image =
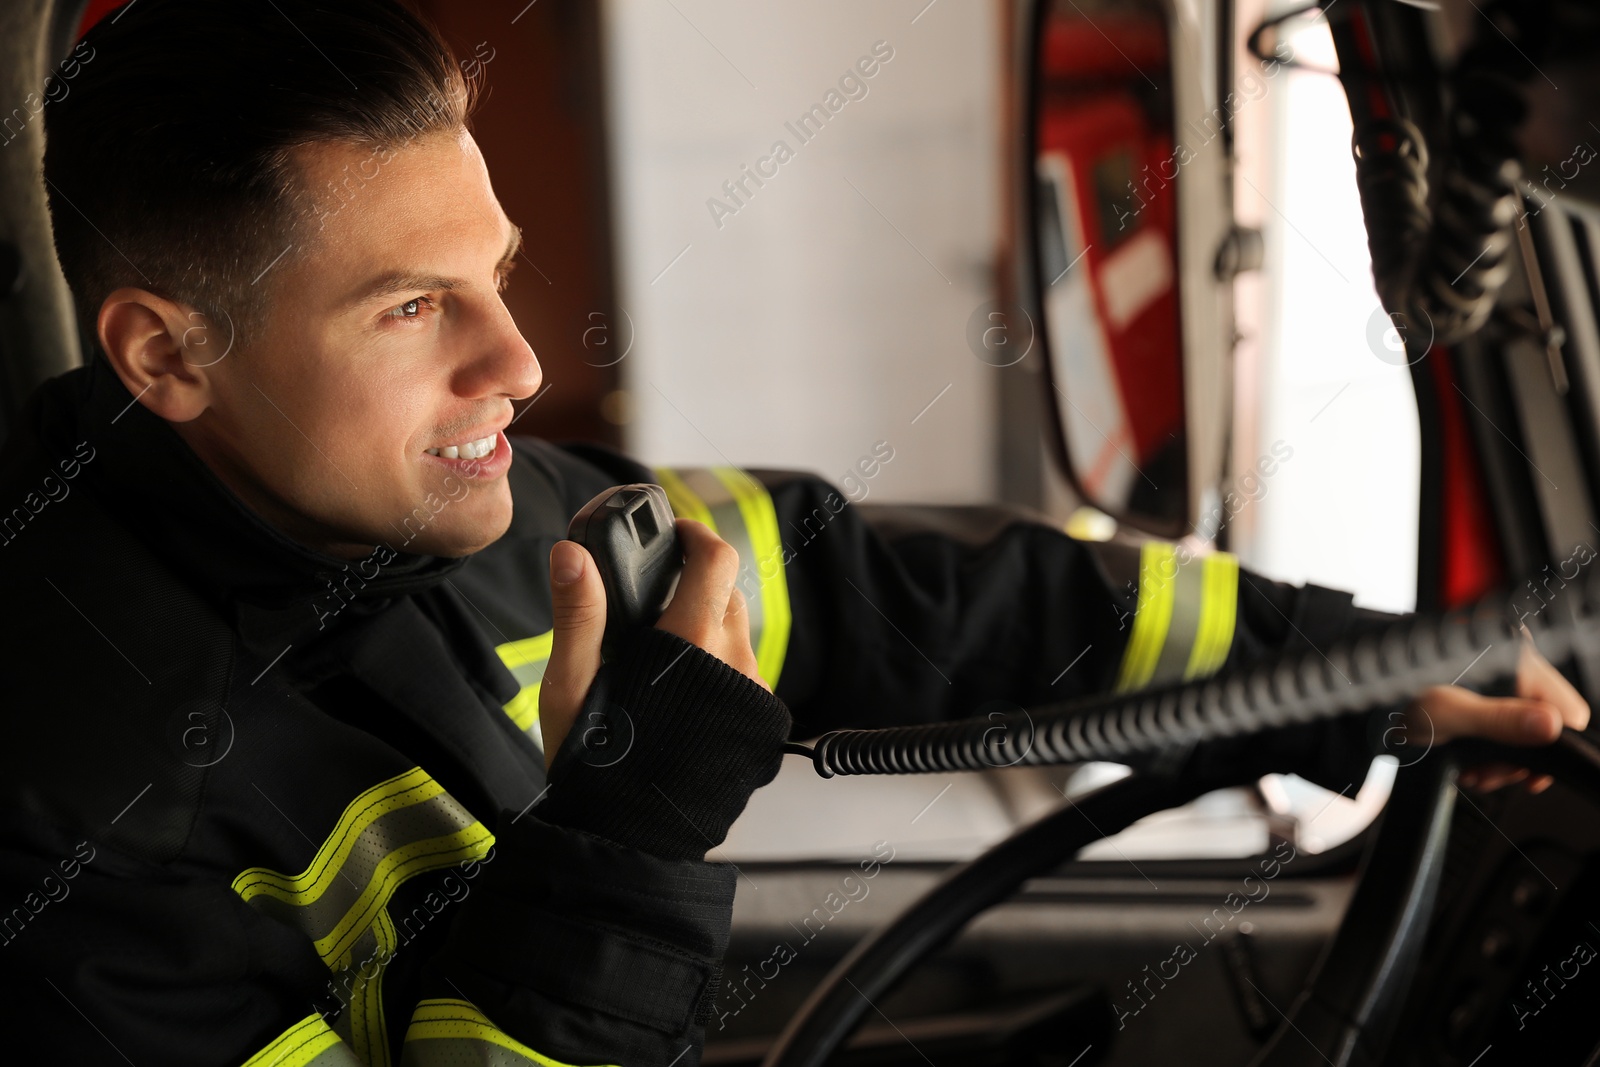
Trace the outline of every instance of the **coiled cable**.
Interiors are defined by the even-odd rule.
[[[1430,685],[1452,684],[1472,669],[1477,677],[1514,675],[1525,635],[1532,638],[1545,656],[1556,663],[1575,649],[1600,648],[1600,570],[1562,590],[1573,598],[1566,618],[1551,609],[1528,621],[1494,596],[1449,614],[1409,616],[1382,629],[1333,644],[1328,649],[1283,655],[1231,673],[1171,687],[950,722],[872,730],[838,730],[823,735],[812,746],[790,743],[785,750],[809,757],[820,776],[971,771],[1019,765],[1048,765],[1094,761],[1122,762],[1160,750],[1370,711],[1408,699]]]
[[[1373,114],[1366,93],[1349,92],[1356,119],[1352,143],[1358,188],[1367,226],[1375,285],[1384,307],[1396,321],[1413,357],[1420,358],[1433,343],[1453,344],[1477,332],[1487,322],[1511,273],[1521,204],[1521,171],[1514,135],[1527,112],[1520,85],[1534,71],[1523,47],[1538,50],[1526,27],[1539,25],[1539,12],[1512,0],[1483,5],[1483,14],[1499,32],[1479,34],[1477,42],[1462,55],[1449,81],[1454,100],[1446,123],[1445,150],[1436,206],[1430,203],[1429,156],[1422,132],[1407,118],[1393,114]]]

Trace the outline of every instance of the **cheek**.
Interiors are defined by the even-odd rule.
[[[404,344],[340,345],[324,339],[280,339],[269,352],[240,363],[231,397],[238,452],[278,494],[307,515],[378,538],[433,496],[445,501],[447,473],[423,456],[448,420],[460,419],[464,405],[452,392],[445,362]],[[427,509],[410,530],[418,536],[407,550],[456,549],[482,541],[486,530],[510,522],[510,492],[503,478],[454,495],[441,509]]]
[[[361,399],[350,405],[356,410],[357,433],[371,444],[376,455],[388,460],[418,461],[418,455],[426,448],[436,443],[440,413],[446,406],[443,391],[423,383],[386,380],[381,384],[365,383]]]
[[[308,374],[294,388],[296,401],[306,421],[295,420],[331,462],[347,472],[357,469],[369,472],[392,471],[403,462],[418,463],[421,450],[434,443],[442,385],[409,377],[388,366],[363,366],[364,361],[353,360],[347,365],[325,365],[314,375]]]
[[[237,447],[249,463],[281,491],[314,510],[346,510],[358,500],[386,500],[396,493],[379,487],[395,483],[408,425],[405,420],[406,398],[393,392],[388,382],[353,374],[329,360],[300,362],[297,367],[285,360],[271,373],[257,373],[257,363],[233,391],[231,416],[238,433]]]

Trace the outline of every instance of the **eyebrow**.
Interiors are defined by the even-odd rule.
[[[396,270],[383,273],[368,280],[355,289],[345,302],[346,306],[357,306],[384,297],[419,291],[450,291],[471,287],[471,283],[461,279],[435,275],[425,275],[405,270]],[[521,228],[511,223],[511,231],[505,250],[496,266],[496,275],[509,272],[522,246],[523,240]]]

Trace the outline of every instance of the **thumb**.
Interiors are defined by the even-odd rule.
[[[550,558],[553,631],[551,652],[539,693],[539,715],[547,768],[570,730],[601,663],[601,644],[607,618],[604,585],[588,552],[575,542],[562,540],[553,547]]]
[[[1531,640],[1524,640],[1516,680],[1517,696],[1547,702],[1557,710],[1564,725],[1580,730],[1586,729],[1592,713],[1582,694],[1542,654]]]

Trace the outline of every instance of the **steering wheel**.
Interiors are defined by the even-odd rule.
[[[1392,1036],[1418,963],[1437,893],[1451,821],[1458,771],[1463,765],[1486,761],[1510,762],[1550,775],[1600,805],[1600,748],[1568,728],[1554,744],[1540,748],[1515,748],[1476,741],[1455,742],[1402,770],[1364,858],[1358,885],[1339,928],[1279,1030],[1252,1062],[1252,1067],[1349,1067],[1378,1063]],[[843,1045],[874,1003],[980,913],[1010,897],[1025,880],[1051,871],[1098,838],[1120,831],[1146,815],[1181,805],[1209,791],[1250,780],[1243,776],[1213,776],[1133,777],[1103,787],[1026,826],[946,877],[893,922],[855,946],[815,989],[770,1050],[762,1067],[822,1067]]]

